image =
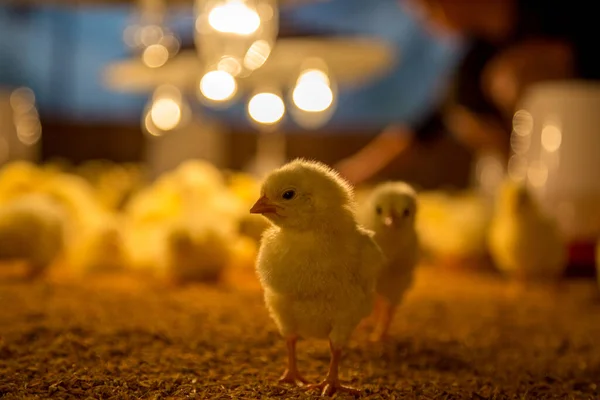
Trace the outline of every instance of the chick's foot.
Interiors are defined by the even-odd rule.
[[[279,383],[283,383],[292,384],[298,386],[303,386],[309,382],[301,376],[298,371],[294,371],[289,369],[286,369],[284,373],[279,380]]]
[[[339,380],[326,378],[325,380],[320,383],[316,384],[312,384],[307,386],[307,390],[318,390],[321,392],[321,396],[332,396],[337,393],[346,393],[357,396],[361,394],[361,390],[347,386],[342,385]]]

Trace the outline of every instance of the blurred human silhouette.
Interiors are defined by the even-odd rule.
[[[446,104],[440,106],[445,128],[475,152],[490,150],[508,157],[512,118],[522,93],[533,83],[550,80],[575,79],[600,79],[600,60],[593,54],[595,37],[592,33],[596,18],[590,4],[582,1],[560,2],[549,2],[541,0],[401,0],[402,4],[410,9],[430,28],[432,33],[439,36],[458,35],[470,40],[470,49],[456,72],[453,88]],[[376,173],[376,167],[365,168],[365,165],[379,165],[400,155],[422,137],[419,131],[400,125],[385,131],[376,138],[361,152],[341,162],[338,166],[343,174],[356,183],[360,183]]]

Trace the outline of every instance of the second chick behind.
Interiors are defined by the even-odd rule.
[[[377,283],[377,298],[374,312],[370,319],[377,324],[370,340],[377,341],[387,338],[388,333],[395,310],[406,292],[412,285],[414,272],[419,256],[419,241],[415,226],[415,219],[417,211],[417,196],[415,190],[405,182],[386,182],[376,187],[361,208],[361,222],[369,229],[375,232],[375,240],[382,250],[386,258],[386,262]]]

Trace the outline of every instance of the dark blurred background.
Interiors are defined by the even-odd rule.
[[[0,8],[0,85],[7,91],[24,86],[34,91],[43,129],[39,153],[40,161],[59,157],[78,163],[90,159],[104,158],[116,161],[147,161],[149,136],[144,134],[141,117],[151,93],[126,93],[110,90],[103,82],[103,71],[110,63],[133,57],[134,53],[124,39],[124,33],[139,13],[140,5],[132,1],[98,1],[80,2],[4,2]],[[455,66],[462,55],[463,47],[459,40],[445,40],[433,35],[395,0],[342,0],[282,6],[279,37],[308,37],[359,36],[374,37],[390,42],[398,51],[391,66],[384,72],[355,87],[340,87],[337,107],[330,121],[319,129],[307,130],[290,123],[285,124],[288,156],[314,157],[332,164],[355,153],[391,122],[400,122],[413,126],[424,123],[436,109]],[[377,174],[378,178],[402,178],[414,180],[426,187],[445,185],[462,187],[467,184],[470,167],[470,151],[451,137],[442,137],[425,148],[413,147],[406,155],[391,162]],[[204,107],[196,100],[193,108],[199,120],[195,129],[203,129],[202,118],[216,121],[223,136],[219,157],[212,157],[225,166],[241,169],[254,154],[256,129],[247,121],[242,100],[223,111]],[[165,24],[180,38],[181,50],[194,49],[194,15],[192,2],[169,2]],[[443,130],[441,125],[432,129]]]

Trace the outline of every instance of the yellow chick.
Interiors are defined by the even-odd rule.
[[[70,218],[75,232],[88,226],[95,223],[103,216],[101,207],[98,203],[94,195],[94,189],[86,180],[78,176],[66,173],[55,173],[39,184],[39,191],[50,196],[63,206]]]
[[[377,299],[373,319],[377,325],[372,337],[373,342],[386,339],[396,307],[401,301],[405,292],[412,286],[414,272],[419,256],[419,246],[418,237],[415,227],[415,219],[417,211],[416,191],[409,185],[403,182],[387,182],[376,187],[361,209],[361,220],[365,227],[375,232],[375,239],[386,257],[386,263],[379,278],[377,286]]]
[[[339,391],[357,394],[361,391],[341,385],[338,375],[338,367],[343,349],[359,322],[372,311],[376,281],[384,261],[381,251],[373,239],[373,233],[357,225],[352,188],[338,174],[324,164],[299,159],[287,164],[269,174],[261,187],[261,196],[251,209],[251,213],[263,215],[275,224],[264,233],[257,260],[257,272],[263,288],[266,305],[286,341],[288,353],[288,367],[279,381],[301,385],[307,382],[298,372],[296,364],[296,342],[299,337],[329,338],[331,361],[328,374],[322,382],[307,388],[321,390],[323,395],[331,395]]]
[[[506,274],[524,281],[544,281],[556,279],[564,272],[567,260],[567,248],[555,220],[544,214],[526,187],[522,184],[507,181],[501,188],[492,220],[489,233],[489,247],[491,255],[497,267]]]
[[[129,264],[122,231],[119,219],[115,216],[107,213],[102,216],[104,217],[95,223],[77,232],[77,236],[72,238],[68,251],[68,260],[72,271],[78,275],[83,275],[99,273],[103,273],[124,272]]]
[[[253,203],[260,192],[260,183],[252,175],[239,172],[234,172],[229,175],[228,184],[229,191],[246,206],[250,207]],[[251,238],[258,243],[263,233],[270,225],[267,220],[256,215],[242,214],[239,218],[239,233],[244,236]]]
[[[34,163],[20,160],[11,162],[3,166],[0,170],[0,203],[10,201],[19,196],[29,193],[35,192],[40,183],[44,180],[46,173]]]
[[[49,266],[61,255],[64,249],[64,231],[66,218],[62,208],[49,197],[35,194],[20,197],[0,207],[0,260],[26,260],[29,268],[28,278],[36,278],[46,271]]]
[[[217,226],[199,228],[194,230],[190,224],[175,224],[168,232],[166,236],[166,265],[164,271],[170,279],[177,283],[185,283],[195,281],[214,282],[219,280],[224,269],[230,263],[232,256],[232,247],[228,240],[227,233]]]
[[[419,237],[422,255],[429,253],[435,264],[456,267],[475,266],[481,269],[487,258],[487,239],[492,210],[486,198],[475,192],[470,191],[455,193],[448,193],[444,191],[419,192],[419,212],[416,219],[416,227]]]
[[[68,173],[72,169],[72,165],[68,160],[60,158],[54,158],[46,162],[41,168],[51,174],[56,173]]]

